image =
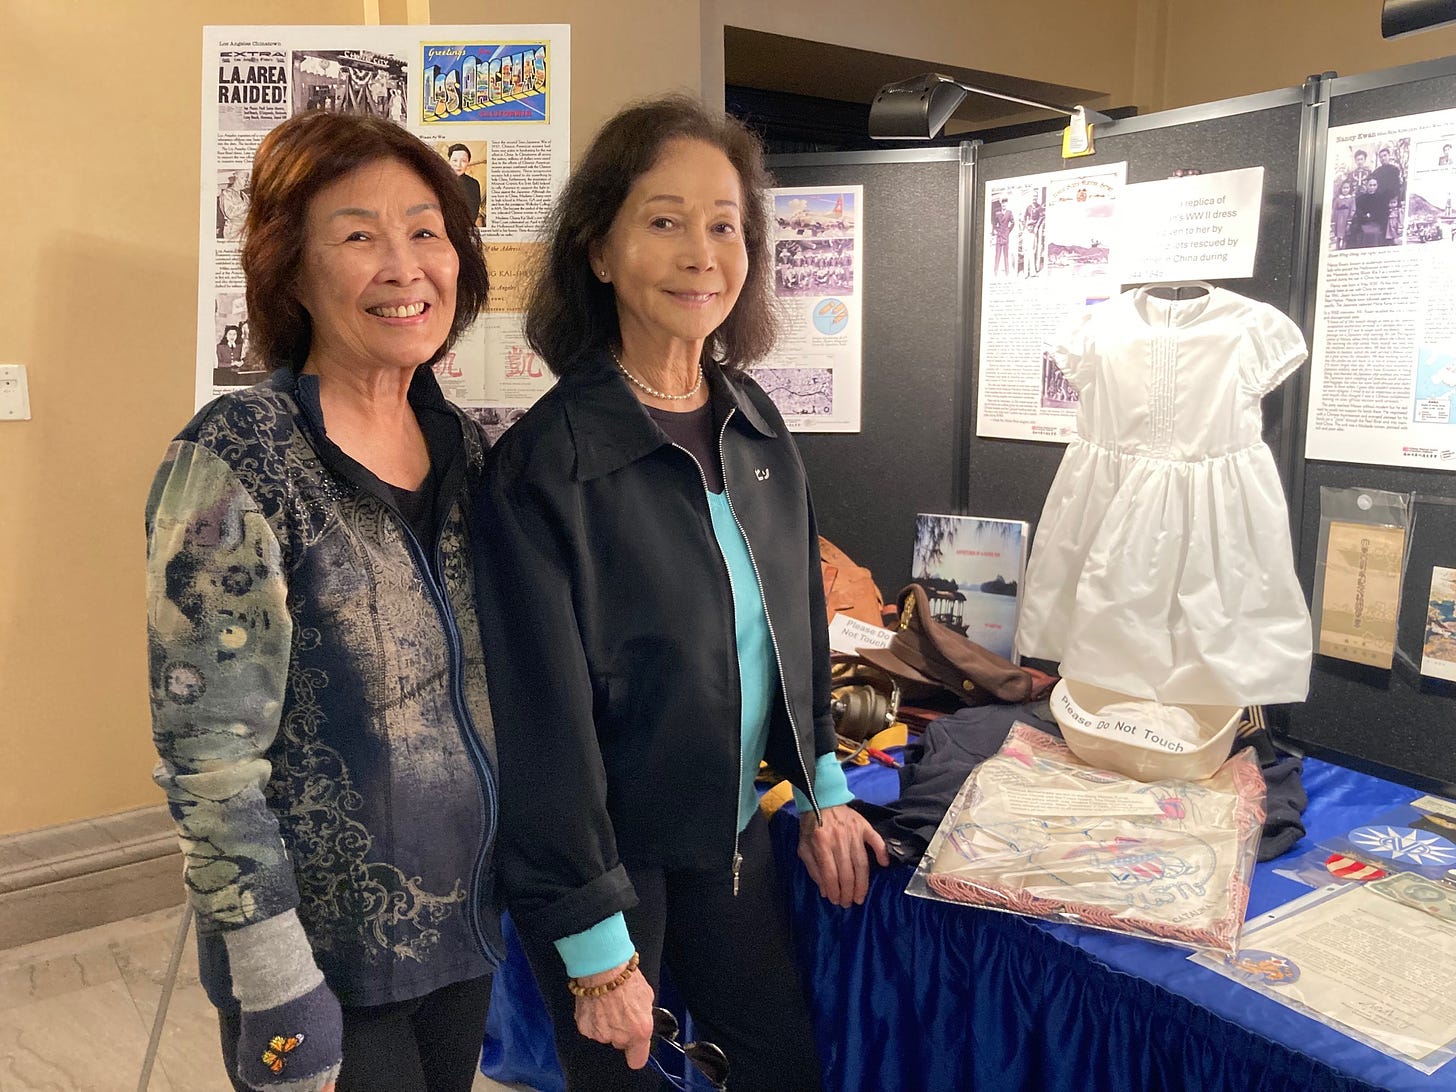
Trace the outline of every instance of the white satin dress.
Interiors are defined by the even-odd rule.
[[[1261,398],[1287,378],[1308,355],[1300,329],[1275,307],[1203,284],[1205,294],[1181,301],[1163,300],[1140,288],[1090,308],[1064,327],[1052,348],[1059,367],[1080,394],[1076,437],[1068,446],[1036,529],[1016,645],[1023,655],[1059,661],[1062,676],[1168,704],[1250,705],[1302,701],[1307,693],[1311,656],[1311,619],[1294,568],[1286,503],[1271,452],[1262,439]]]

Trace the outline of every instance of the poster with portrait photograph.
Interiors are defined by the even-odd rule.
[[[435,150],[454,172],[480,235],[492,281],[487,308],[470,332],[432,366],[447,395],[466,407],[489,408],[501,422],[515,419],[508,411],[530,405],[551,383],[520,335],[525,270],[540,252],[539,232],[569,170],[570,40],[566,25],[427,26],[205,27],[203,50],[202,186],[195,397],[198,407],[227,390],[257,382],[281,362],[261,360],[249,348],[240,252],[250,203],[253,156],[266,133],[295,114],[318,111],[376,117],[403,126]]]
[[[1117,163],[986,182],[980,309],[981,324],[977,400],[977,434],[981,436],[1066,442],[1072,435],[1078,397],[1047,350],[1058,326],[1084,307],[1103,301],[1119,291],[1114,266],[1116,215],[1126,176],[1126,163]]]
[[[1332,128],[1329,133],[1323,182],[1324,205],[1306,446],[1308,458],[1381,465],[1418,467],[1456,471],[1456,297],[1450,292],[1456,265],[1456,109]]]
[[[773,354],[753,367],[752,375],[772,399],[792,431],[843,433],[860,431],[863,297],[863,186],[833,187],[791,187],[770,189],[770,233],[773,291],[781,316],[781,332]]]

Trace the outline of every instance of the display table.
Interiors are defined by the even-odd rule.
[[[825,1063],[825,1088],[837,1092],[937,1092],[1034,1090],[1266,1089],[1270,1092],[1360,1089],[1456,1090],[1456,1063],[1427,1076],[1189,961],[1184,949],[1071,925],[1055,925],[1012,915],[904,895],[910,866],[877,872],[864,905],[844,911],[821,899],[794,855],[797,822],[785,813],[772,823],[777,858],[791,893],[796,942]],[[550,1092],[562,1089],[544,1011],[518,944],[512,938],[511,953],[497,977],[482,1065],[488,1075]],[[1307,835],[1289,853],[1295,857],[1321,841],[1420,794],[1411,789],[1311,759],[1305,768]],[[1256,869],[1249,906],[1251,918],[1306,893],[1310,888],[1276,875],[1277,860]],[[850,785],[861,799],[885,802],[899,792],[895,771],[875,765],[851,770]]]

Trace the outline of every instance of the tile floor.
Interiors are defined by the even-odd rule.
[[[133,1092],[136,1087],[181,911],[181,906],[0,952],[0,1092]],[[195,947],[189,937],[149,1087],[151,1092],[232,1092],[220,1063],[215,1012],[198,984]],[[478,1075],[473,1092],[531,1092],[523,1086],[506,1085]]]

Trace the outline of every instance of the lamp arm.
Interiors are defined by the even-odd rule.
[[[1071,117],[1075,115],[1077,108],[1070,109],[1066,107],[1029,99],[1002,92],[975,86],[941,75],[941,78],[967,92],[1049,111]],[[1081,108],[1088,122],[1110,122],[1109,117],[1096,111]]]

